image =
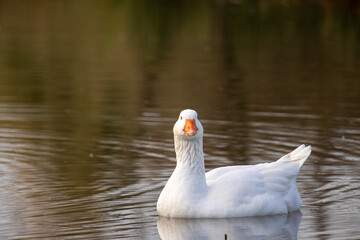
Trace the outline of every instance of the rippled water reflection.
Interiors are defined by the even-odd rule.
[[[257,217],[249,217],[229,219],[175,219],[159,217],[158,224],[158,228],[161,239],[166,240],[191,239],[224,239],[228,237],[232,239],[259,239],[266,237],[266,239],[297,239],[297,234],[301,219],[301,214],[298,212],[285,215],[280,215]]]
[[[357,239],[360,234],[358,227],[360,220],[360,90],[359,17],[355,5],[348,9],[345,4],[335,5],[329,2],[280,3],[263,1],[226,2],[186,1],[179,3],[132,1],[0,1],[0,237],[6,239],[169,239],[222,239],[226,233],[229,239],[273,238],[298,239]],[[290,215],[226,220],[179,220],[158,218],[155,206],[160,192],[175,166],[172,127],[181,109],[190,107],[196,109],[205,129],[204,149],[207,169],[234,164],[253,164],[276,159],[302,143],[313,145],[313,153],[298,176],[298,187],[304,203],[301,212]]]

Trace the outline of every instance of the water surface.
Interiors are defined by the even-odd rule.
[[[0,237],[6,239],[221,239],[227,234],[228,239],[358,239],[360,216],[360,63],[360,26],[359,7],[322,1],[313,2],[221,1],[182,1],[178,3],[135,1],[0,1]],[[224,220],[177,220],[157,218],[156,202],[162,188],[175,166],[172,126],[183,108],[196,109],[205,129],[204,147],[207,170],[226,165],[253,164],[275,160],[302,143],[313,145],[313,153],[299,173],[298,186],[304,204],[301,212],[290,215]]]

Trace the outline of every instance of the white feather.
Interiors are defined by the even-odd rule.
[[[290,153],[285,155],[275,162],[246,166],[230,166],[218,168],[210,171],[205,174],[203,149],[202,145],[203,129],[194,110],[184,110],[180,115],[179,119],[174,127],[175,148],[177,157],[177,166],[160,195],[157,205],[158,212],[161,216],[189,218],[220,218],[267,215],[280,214],[298,210],[302,205],[296,184],[296,177],[299,170],[311,153],[311,147],[302,145]],[[189,137],[183,132],[185,119],[196,119],[197,135]]]

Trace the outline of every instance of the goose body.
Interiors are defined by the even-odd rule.
[[[157,210],[160,216],[183,218],[225,218],[282,214],[299,210],[302,204],[296,185],[296,178],[299,170],[311,153],[311,147],[302,145],[274,162],[255,165],[234,166],[220,167],[205,173],[203,147],[203,129],[195,111],[189,109],[181,112],[178,120],[175,124],[173,130],[177,163],[174,171],[160,194],[157,204]]]

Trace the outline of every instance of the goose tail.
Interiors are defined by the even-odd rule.
[[[301,145],[290,153],[286,155],[286,158],[290,160],[289,161],[293,162],[297,162],[299,163],[299,167],[300,169],[310,155],[312,150],[310,145],[305,147],[305,145],[303,144]]]

